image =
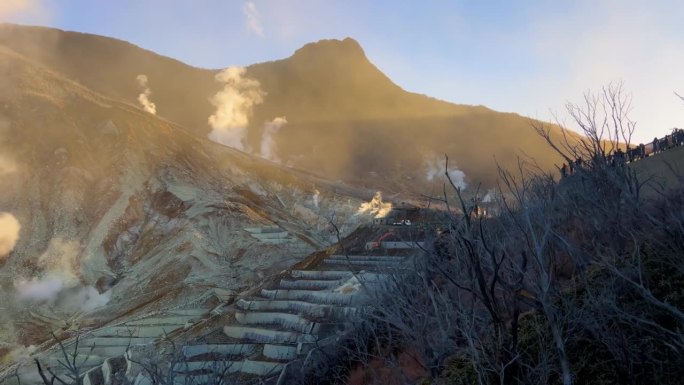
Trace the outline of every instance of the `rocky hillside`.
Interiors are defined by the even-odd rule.
[[[328,221],[334,215],[343,232],[351,231],[364,218],[356,212],[366,194],[270,163],[209,141],[130,105],[101,95],[9,49],[0,46],[0,213],[13,216],[21,226],[18,241],[9,254],[0,256],[0,364],[5,349],[38,343],[48,338],[50,330],[72,327],[71,322],[94,323],[145,307],[164,307],[189,301],[214,287],[237,292],[330,243]],[[279,238],[262,240],[252,234],[254,227],[274,230]],[[107,303],[106,311],[91,313],[100,305]]]
[[[258,81],[263,92],[263,103],[255,103],[246,140],[250,148],[258,149],[265,123],[276,117],[286,117],[288,123],[274,135],[278,158],[284,162],[335,179],[342,179],[372,186],[425,192],[431,173],[445,153],[450,155],[455,165],[465,173],[466,182],[491,184],[496,177],[494,157],[503,165],[515,164],[520,154],[535,158],[541,167],[551,169],[558,160],[532,129],[530,119],[514,114],[497,112],[481,106],[458,105],[405,91],[395,84],[368,60],[359,44],[351,39],[326,40],[306,45],[286,59],[253,65],[247,68],[246,76]],[[99,36],[26,26],[0,25],[0,43],[101,94],[135,103],[140,90],[135,80],[139,74],[146,74],[158,114],[189,129],[193,133],[204,137],[211,131],[207,119],[215,111],[209,100],[223,86],[214,79],[218,71],[195,68],[121,41]]]

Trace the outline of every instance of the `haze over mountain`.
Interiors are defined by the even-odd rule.
[[[45,377],[57,373],[79,384],[329,383],[376,383],[472,382],[474,378],[495,383],[586,383],[585,378],[649,383],[655,375],[678,379],[684,351],[684,339],[676,340],[684,325],[682,286],[681,268],[684,202],[678,168],[684,158],[684,129],[650,145],[607,156],[601,146],[602,126],[573,167],[554,170],[562,161],[535,129],[545,124],[552,140],[571,147],[581,137],[550,124],[480,106],[456,104],[403,90],[370,61],[353,38],[308,43],[286,58],[242,67],[199,69],[117,39],[88,34],[0,23],[0,385],[72,383]],[[618,134],[624,123],[622,89],[610,86],[599,100],[578,112],[594,124],[592,107]],[[497,171],[497,166],[524,172],[534,167],[520,166],[521,158],[537,165],[524,181]],[[450,158],[447,174],[459,190],[444,186],[444,153]],[[514,188],[495,189],[500,177]],[[442,194],[462,200],[431,199]],[[258,14],[253,1],[244,10]]]
[[[116,39],[46,28],[1,24],[0,29],[0,165],[3,188],[0,192],[0,210],[16,217],[18,234],[0,260],[0,273],[13,278],[4,282],[0,294],[3,303],[11,303],[9,314],[24,314],[0,319],[7,336],[16,335],[22,345],[46,339],[41,327],[16,329],[10,325],[36,321],[21,311],[26,301],[39,303],[31,314],[71,314],[86,305],[65,301],[64,291],[93,305],[108,302],[108,317],[133,309],[157,294],[185,299],[211,287],[238,289],[328,243],[328,219],[334,215],[345,234],[361,223],[358,205],[378,188],[390,193],[406,191],[427,192],[442,172],[442,154],[448,153],[459,169],[452,173],[461,183],[494,182],[494,157],[504,165],[514,161],[520,150],[536,158],[542,167],[550,168],[555,158],[530,127],[529,119],[480,107],[453,104],[402,90],[371,63],[355,40],[324,40],[306,45],[286,59],[225,71],[195,68]],[[274,164],[211,142],[212,122],[226,118],[249,121],[244,139],[244,150],[316,173],[319,177]],[[293,237],[286,247],[255,243],[244,228],[276,225]],[[248,109],[223,116],[217,110],[217,97],[242,100],[251,91]],[[223,87],[240,86],[243,95]],[[348,183],[330,182],[341,178]]]
[[[403,91],[370,63],[355,40],[326,40],[304,46],[290,58],[229,71],[198,69],[115,39],[45,28],[1,24],[0,29],[0,207],[4,226],[11,225],[9,238],[0,233],[2,243],[0,301],[5,309],[0,317],[0,356],[10,348],[46,341],[49,330],[65,326],[62,321],[107,303],[107,309],[78,322],[90,322],[115,317],[143,306],[160,307],[193,298],[214,287],[238,291],[330,242],[328,220],[334,216],[344,235],[364,221],[358,208],[375,190],[427,192],[429,181],[441,172],[440,154],[447,152],[472,181],[493,179],[492,155],[509,162],[519,145],[532,155],[539,153],[548,166],[551,158],[524,118],[477,107],[456,105]],[[317,173],[325,179],[270,162],[209,141],[211,115],[219,119],[215,98],[228,82],[239,79],[262,100],[239,117],[249,119],[244,148],[257,154],[271,151],[273,159]],[[260,244],[244,229],[272,225],[289,234],[286,245]],[[357,185],[332,182],[340,178]],[[237,97],[229,91],[221,97]]]
[[[49,339],[49,331],[71,326],[66,322],[107,303],[106,312],[80,319],[85,324],[106,320],[144,306],[173,306],[215,288],[238,291],[329,243],[327,223],[333,212],[344,234],[354,229],[364,216],[357,213],[363,193],[267,162],[219,145],[131,105],[101,95],[5,47],[0,49],[0,215],[14,217],[21,227],[19,235],[0,256],[0,305],[0,366],[5,353],[17,346],[36,344]],[[289,236],[279,245],[258,242],[245,228],[275,226]],[[6,221],[0,223],[0,245],[5,241]]]
[[[195,68],[116,39],[46,28],[1,24],[0,29],[0,151],[0,210],[17,218],[9,244],[3,245],[0,273],[9,277],[0,290],[1,303],[12,303],[9,313],[20,312],[26,301],[39,303],[32,314],[72,313],[82,308],[60,294],[66,291],[93,305],[109,301],[108,316],[128,311],[160,293],[184,299],[212,287],[238,289],[328,243],[327,221],[334,215],[344,234],[361,224],[359,204],[375,191],[428,193],[442,172],[442,154],[447,153],[460,170],[451,170],[459,183],[494,182],[494,157],[504,165],[514,161],[521,151],[535,158],[542,167],[551,168],[555,157],[535,134],[527,118],[478,107],[453,104],[402,90],[371,63],[355,40],[325,40],[308,44],[286,59],[225,71]],[[243,149],[320,175],[306,174],[211,142],[212,124],[221,119],[248,120]],[[0,318],[8,337],[16,334],[18,343],[29,344],[46,338],[40,327],[15,330],[11,324],[30,324],[31,315]],[[255,243],[244,228],[275,225],[293,237],[286,247]],[[222,116],[217,109],[217,97],[241,102],[227,107],[243,107],[246,93],[252,92],[248,109]],[[225,86],[243,87],[241,94]]]
[[[419,192],[446,152],[456,167],[465,172],[467,182],[492,184],[496,177],[494,157],[502,165],[514,164],[520,154],[534,158],[542,168],[551,169],[558,159],[532,129],[530,119],[514,114],[497,112],[482,106],[459,105],[408,92],[396,85],[368,60],[359,44],[350,38],[343,40],[324,40],[304,46],[287,59],[247,66],[245,77],[257,80],[263,93],[263,102],[255,104],[249,121],[246,145],[258,149],[265,123],[284,116],[288,123],[274,134],[276,156],[284,163],[309,170],[332,179],[342,179]],[[211,130],[207,120],[216,110],[209,100],[224,86],[214,78],[219,71],[195,68],[116,39],[39,27],[27,27],[5,24],[0,27],[0,43],[101,94],[135,103],[140,91],[136,76],[146,74],[158,115],[176,123],[201,136],[206,136]]]

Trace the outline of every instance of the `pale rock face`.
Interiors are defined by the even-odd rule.
[[[158,306],[168,306],[186,301],[212,286],[235,290],[257,283],[260,278],[282,269],[306,256],[313,248],[297,240],[282,247],[256,242],[243,228],[269,224],[274,217],[287,218],[286,230],[293,235],[302,232],[315,236],[321,247],[328,245],[326,219],[309,209],[310,194],[303,188],[281,183],[267,183],[247,168],[240,167],[239,177],[230,171],[212,166],[207,162],[189,173],[184,164],[157,168],[143,162],[136,168],[129,168],[133,158],[109,171],[107,178],[101,179],[96,169],[78,169],[53,173],[51,179],[32,178],[33,187],[25,190],[25,196],[15,196],[21,216],[31,218],[29,225],[35,229],[19,242],[16,257],[0,269],[0,274],[12,272],[23,279],[11,287],[2,287],[0,297],[9,299],[9,309],[16,315],[0,321],[4,330],[18,330],[24,320],[33,319],[32,315],[23,310],[29,302],[34,313],[57,318],[70,318],[80,312],[86,324],[90,313],[103,317],[113,317],[147,300],[155,294],[180,290],[176,298],[160,299]],[[344,232],[351,232],[361,221],[345,221],[355,214],[355,204],[349,204],[349,197],[324,200],[321,205],[345,220]],[[24,269],[25,261],[31,261],[39,269],[34,271]],[[78,307],[68,297],[82,303]],[[16,341],[17,346],[29,341]]]
[[[0,256],[11,255],[0,264],[0,341],[17,347],[40,344],[50,338],[48,331],[106,321],[134,309],[140,312],[183,304],[201,296],[210,288],[239,291],[301,259],[317,247],[327,246],[326,217],[299,208],[310,206],[310,186],[316,185],[322,195],[336,197],[320,201],[321,212],[333,212],[343,223],[343,232],[350,232],[361,222],[353,216],[360,201],[335,191],[338,186],[294,173],[278,165],[219,146],[149,114],[105,98],[28,63],[10,58],[16,71],[3,80],[10,85],[0,89],[0,100],[7,100],[8,117],[4,123],[0,150],[3,182],[13,181],[0,192],[0,210],[10,212],[21,223],[6,233],[3,223]],[[258,242],[243,229],[273,224],[277,220],[292,240],[283,246]],[[40,325],[27,331],[25,325]],[[11,92],[22,97],[7,98]],[[13,139],[10,146],[4,139]]]

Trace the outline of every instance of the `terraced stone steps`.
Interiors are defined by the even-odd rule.
[[[379,282],[383,275],[377,273],[365,271],[354,273],[348,270],[303,270],[293,269],[269,288],[262,288],[255,296],[239,299],[235,304],[234,323],[223,326],[223,337],[235,342],[227,345],[251,346],[261,346],[256,352],[253,348],[247,349],[243,366],[233,367],[236,360],[223,361],[212,359],[193,359],[189,357],[185,363],[188,374],[206,376],[205,370],[207,366],[217,366],[221,362],[231,362],[231,370],[252,374],[264,373],[264,362],[269,372],[273,369],[281,369],[285,363],[306,355],[321,339],[320,335],[334,335],[333,329],[339,329],[348,318],[357,314],[364,301],[364,294],[360,292],[362,284]],[[352,262],[361,265],[375,262],[379,266],[399,264],[403,261],[403,257],[332,256],[329,260],[336,264]],[[207,352],[208,348],[202,348],[196,352]],[[202,358],[212,358],[206,355]]]
[[[285,363],[279,362],[265,361],[246,359],[245,360],[233,361],[190,361],[175,364],[173,368],[174,372],[185,375],[200,372],[196,374],[219,373],[232,373],[239,372],[258,375],[273,375],[278,374],[282,369]]]
[[[285,363],[281,362],[277,362],[254,360],[249,360],[243,361],[235,367],[235,372],[240,372],[244,373],[257,375],[262,376],[271,376],[279,374],[282,370]]]
[[[300,354],[308,352],[313,344],[295,344],[289,345],[267,344],[214,344],[192,345],[182,348],[186,360],[175,364],[173,370],[185,379],[196,381],[201,380],[201,376],[214,373],[233,373],[238,372],[255,375],[274,375],[279,373],[284,363],[295,358]],[[248,362],[246,365],[240,362]]]
[[[127,350],[131,347],[127,345],[108,346],[104,346],[90,345],[91,346],[83,345],[79,345],[78,350],[77,350],[79,354],[92,354],[97,356],[106,357],[112,357],[121,355],[125,354]]]
[[[327,319],[334,320],[356,315],[358,310],[356,307],[329,305],[331,304],[322,304],[293,300],[273,300],[256,298],[248,300],[241,299],[236,302],[237,309],[252,311],[279,311],[299,314],[317,319]]]
[[[393,267],[399,265],[403,261],[384,260],[362,259],[349,260],[345,259],[327,259],[323,261],[323,265],[346,266],[350,266],[357,267],[362,266],[366,267],[370,266],[377,267]]]
[[[200,320],[199,316],[189,315],[176,315],[172,316],[154,317],[130,321],[129,321],[121,325],[134,326],[142,326],[165,325],[184,325],[188,322]]]
[[[86,365],[91,364],[96,365],[103,362],[105,359],[103,357],[91,354],[77,354],[75,361],[76,365]],[[53,367],[61,365],[61,363],[65,361],[64,356],[60,356],[54,355],[42,360],[40,360],[42,365],[52,366]],[[69,362],[73,362],[73,355],[68,355]],[[32,367],[35,368],[35,366]]]
[[[92,346],[99,347],[116,346],[141,345],[145,345],[154,341],[158,338],[156,337],[93,337],[85,339],[79,343],[79,351],[82,348],[89,348]]]
[[[99,365],[86,372],[83,378],[83,385],[100,385],[104,384],[104,375],[102,369],[100,365]]]
[[[373,284],[381,281],[382,274],[373,272],[377,267],[394,266],[404,261],[404,257],[384,256],[332,256],[321,264],[339,265],[343,269],[350,264],[367,267],[369,271],[360,271],[355,274],[349,270],[333,269],[305,270],[296,269],[289,271],[273,285],[264,287],[256,294],[250,297],[238,299],[234,306],[234,323],[224,325],[222,329],[224,338],[233,343],[227,345],[250,346],[245,355],[244,366],[233,367],[235,360],[220,361],[206,355],[187,359],[185,368],[189,371],[188,375],[206,376],[206,366],[216,366],[223,362],[232,363],[230,370],[251,374],[264,373],[264,368],[281,370],[285,363],[304,356],[321,341],[321,336],[326,336],[329,342],[347,319],[357,314],[365,301],[365,294],[361,292],[366,283]],[[208,352],[209,347],[200,349],[195,352]],[[261,346],[255,351],[252,346]]]
[[[239,340],[247,342],[281,344],[312,343],[316,341],[317,335],[298,333],[299,332],[275,330],[272,328],[228,325],[223,327],[223,331],[226,336]]]
[[[360,260],[377,261],[398,262],[402,262],[406,260],[406,257],[402,256],[397,256],[375,255],[331,255],[325,260],[347,260],[356,261]]]
[[[102,371],[105,385],[123,385],[127,384],[125,377],[130,367],[130,362],[126,356],[121,356],[117,357],[113,357],[106,359],[102,365]]]
[[[261,344],[252,344],[246,343],[244,344],[209,344],[189,345],[183,346],[182,351],[183,355],[186,359],[190,359],[202,356],[218,355],[225,356],[243,356],[252,355],[258,352],[261,348]]]
[[[39,384],[43,384],[39,377],[38,370],[34,362],[30,362],[25,365],[21,366],[16,370],[16,374],[21,378],[17,379],[13,372],[12,376],[5,378],[4,382],[0,381],[0,384],[5,385],[16,385]],[[40,360],[41,366],[47,375],[47,370],[48,366],[55,374],[63,374],[64,370],[63,365],[56,360],[51,358],[46,360]],[[82,362],[81,360],[76,362],[82,375],[93,368],[101,366],[103,361],[94,359]]]
[[[83,378],[84,384],[99,385],[105,384],[112,385],[117,385],[114,377],[123,375],[121,371],[127,372],[129,364],[124,356],[130,348],[149,344],[158,340],[168,334],[207,317],[211,309],[203,308],[186,308],[184,309],[173,309],[142,318],[134,319],[115,325],[104,327],[82,335],[76,348],[75,339],[63,343],[70,360],[75,349],[78,355],[76,361],[82,372],[86,373]],[[63,352],[56,346],[49,351],[37,356],[44,367],[51,367],[54,372],[59,375],[64,375],[64,369],[60,363],[64,358]],[[35,366],[32,362],[20,367],[17,371],[21,378],[21,385],[41,384]],[[260,354],[262,348],[259,344],[252,354]],[[15,378],[6,383],[19,383]]]
[[[180,364],[174,367],[176,373],[174,379],[174,383],[179,385],[202,384],[211,384],[218,383],[217,377],[221,375],[237,373],[249,374],[264,377],[274,377],[279,375],[285,364],[281,362],[273,362],[248,359],[243,361],[189,362]],[[139,385],[149,384],[149,382],[145,382],[139,381]]]
[[[238,323],[242,325],[277,325],[282,329],[294,331],[307,334],[316,334],[321,324],[311,321],[301,316],[296,314],[273,312],[236,312],[235,317]]]
[[[356,303],[358,296],[353,293],[345,293],[326,291],[298,290],[290,289],[273,290],[267,289],[262,289],[260,293],[263,298],[278,300],[289,300],[302,301],[320,304],[340,305],[347,306]]]
[[[348,319],[357,315],[367,303],[368,295],[365,289],[384,281],[382,269],[399,267],[406,257],[379,255],[333,255],[321,261],[317,270],[292,269],[250,297],[238,299],[232,307],[226,307],[233,315],[230,320],[205,336],[207,343],[183,346],[181,362],[175,363],[172,369],[176,372],[174,383],[180,385],[211,383],[221,374],[251,375],[263,378],[276,378],[287,363],[304,357],[315,347],[332,341]],[[93,353],[100,357],[106,357],[118,352],[120,356],[131,341],[147,343],[205,317],[208,309],[180,309],[101,329],[82,341],[97,343]],[[112,379],[114,371],[121,373],[121,368],[112,368],[106,363],[88,373],[92,378],[89,384],[98,379],[98,368],[103,380]],[[142,375],[136,378],[136,385],[146,385],[151,382]]]
[[[208,374],[176,374],[174,378],[174,384],[179,385],[193,385],[216,384],[220,381],[217,379],[218,375],[213,373]],[[135,381],[134,385],[152,385],[152,382],[148,380],[140,380],[136,382]]]
[[[282,361],[295,359],[299,355],[309,350],[312,344],[307,344],[299,343],[295,345],[271,344],[264,344],[263,346],[262,355],[267,358],[274,360],[278,360]]]
[[[90,335],[98,337],[155,337],[162,337],[180,328],[184,327],[184,323],[180,325],[152,325],[143,327],[127,326],[119,326],[107,327],[94,331]]]
[[[250,297],[240,299],[234,304],[233,323],[222,325],[215,335],[208,343],[182,346],[182,362],[176,363],[173,368],[177,373],[174,382],[180,385],[199,384],[213,381],[219,373],[239,373],[263,377],[277,376],[286,363],[303,357],[323,340],[329,341],[350,317],[355,317],[365,304],[367,296],[363,289],[381,281],[384,276],[379,270],[399,266],[406,258],[395,256],[332,255],[321,262],[317,270],[294,269]],[[129,347],[149,344],[168,334],[207,317],[210,309],[175,309],[154,315],[99,329],[84,337],[80,342],[78,351],[81,356],[92,355],[87,364],[93,366],[84,378],[84,385],[116,385],[110,381],[126,372],[130,364],[123,358]],[[145,385],[151,382],[143,376],[136,378],[137,385]],[[48,359],[56,359],[54,352]]]
[[[331,289],[338,286],[344,282],[344,280],[306,280],[302,279],[298,280],[286,279],[281,279],[279,283],[279,288],[290,289],[299,289],[318,290]]]
[[[197,317],[205,315],[209,313],[210,309],[202,308],[188,308],[182,309],[170,309],[162,313],[167,315],[186,316],[193,316]]]
[[[295,278],[306,279],[329,280],[335,280],[348,279],[353,277],[355,275],[353,273],[347,270],[290,270],[289,273],[291,277]]]

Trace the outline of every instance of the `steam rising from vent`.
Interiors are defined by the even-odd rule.
[[[156,107],[155,103],[151,102],[150,98],[151,92],[150,88],[148,86],[148,79],[146,75],[140,73],[136,78],[139,85],[142,89],[142,93],[138,94],[138,100],[141,105],[146,112],[156,115]]]
[[[19,238],[19,234],[21,227],[19,222],[12,214],[4,212],[0,212],[0,262],[3,262],[14,248]]]
[[[29,280],[23,279],[15,281],[14,285],[17,292],[16,296],[18,300],[42,303],[47,303],[60,309],[67,312],[83,311],[88,312],[105,305],[109,302],[111,295],[110,290],[101,294],[92,286],[80,286],[82,285],[69,286],[57,274],[51,273],[43,277],[35,277]]]
[[[276,147],[276,142],[274,136],[280,129],[283,126],[288,123],[285,117],[276,117],[270,122],[266,122],[264,126],[260,148],[260,152],[262,157],[276,162],[280,161],[275,153]]]
[[[320,191],[316,189],[314,189],[314,193],[312,199],[313,199],[313,203],[316,208],[319,209],[320,197]]]
[[[426,178],[427,181],[432,181],[437,179],[441,176],[444,175],[445,167],[444,161],[439,159],[438,157],[434,157],[431,159],[428,158],[425,160],[427,165]],[[456,187],[463,189],[467,188],[467,183],[465,181],[466,176],[465,173],[456,167],[450,167],[449,171],[448,169],[449,176]]]
[[[80,263],[78,256],[81,250],[79,241],[70,241],[59,238],[53,238],[50,242],[47,249],[38,259],[38,266],[43,270],[51,274],[60,278],[63,282],[64,286],[74,286],[79,283],[80,271]]]
[[[48,302],[53,303],[58,295],[62,290],[64,286],[62,279],[57,276],[50,275],[41,278],[35,277],[29,280],[23,279],[15,281],[14,285],[17,292],[17,298],[21,300],[30,300],[40,302]]]
[[[209,140],[240,150],[245,150],[243,142],[246,136],[248,123],[252,113],[253,106],[262,103],[265,93],[261,90],[259,81],[244,77],[246,69],[242,67],[230,67],[216,74],[215,80],[225,84],[224,88],[211,97],[209,102],[216,107],[215,113],[209,117],[208,121],[212,129],[208,136]]]
[[[0,3],[0,16],[4,17],[16,15],[27,14],[34,13],[32,14],[40,13],[44,11],[41,2],[36,0],[2,0]]]
[[[496,196],[496,190],[494,189],[489,189],[483,198],[482,201],[484,203],[490,203],[494,201]]]
[[[13,349],[9,354],[12,360],[16,362],[28,362],[32,361],[33,357],[32,356],[37,349],[37,347],[33,345],[27,346],[19,346]]]
[[[389,202],[383,202],[382,194],[379,190],[374,196],[370,202],[365,202],[361,204],[356,214],[369,214],[374,216],[374,218],[382,218],[386,216],[392,209],[392,204]]]
[[[247,26],[249,30],[260,36],[263,36],[264,32],[259,13],[257,9],[254,1],[247,1],[243,8],[243,12],[246,17],[247,21]]]
[[[37,265],[44,273],[28,279],[22,278],[15,280],[14,284],[17,300],[41,303],[46,303],[67,312],[82,311],[89,311],[106,304],[110,297],[110,291],[100,294],[93,286],[83,286],[80,280],[80,273],[78,256],[80,252],[80,244],[76,241],[66,241],[60,238],[54,238],[50,243],[46,252],[38,258]]]

